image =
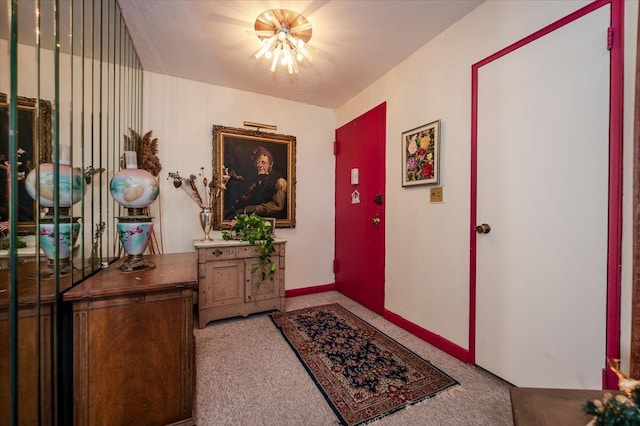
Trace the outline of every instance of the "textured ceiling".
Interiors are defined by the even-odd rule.
[[[337,108],[372,83],[444,30],[479,5],[483,0],[390,0],[253,1],[197,0],[118,0],[144,69],[149,71],[331,108]],[[264,58],[257,60],[253,56],[260,47],[257,37],[247,32],[253,30],[256,17],[265,10],[276,8],[290,9],[305,16],[313,25],[313,33],[309,45],[314,61],[300,65],[299,74],[289,75],[285,67],[279,67],[275,73],[269,72],[270,62]]]

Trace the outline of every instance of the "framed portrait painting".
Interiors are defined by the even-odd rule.
[[[439,183],[439,165],[440,143],[440,119],[402,133],[402,186],[426,185]]]
[[[39,108],[36,99],[17,96],[18,129],[17,134],[18,155],[17,228],[17,233],[22,235],[36,233],[35,221],[37,214],[35,200],[28,194],[25,184],[25,178],[36,164],[50,162],[52,149],[52,109],[51,102],[39,99]],[[9,106],[6,94],[0,92],[0,221],[8,221],[9,211],[9,170],[5,163],[9,162],[10,156],[9,123]]]
[[[266,218],[274,218],[276,228],[295,228],[295,168],[296,140],[294,136],[277,134],[247,129],[213,125],[213,168],[220,171],[226,170],[233,178],[229,180],[216,207],[215,218],[215,229],[228,229],[235,215],[241,213],[249,214],[254,213]]]

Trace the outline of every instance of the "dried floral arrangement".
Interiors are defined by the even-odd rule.
[[[124,135],[124,151],[135,151],[137,154],[137,160],[138,168],[147,171],[157,177],[162,169],[160,161],[157,155],[158,151],[158,138],[152,138],[152,131],[149,131],[142,136],[140,136],[134,129],[129,129],[130,136]]]
[[[179,172],[169,172],[167,179],[173,179],[173,184],[175,188],[182,188],[197,205],[201,208],[215,208],[217,200],[222,192],[226,190],[226,186],[230,179],[239,180],[245,179],[227,168],[223,168],[222,173],[213,172],[211,179],[207,179],[204,175],[204,168],[201,166],[201,172],[197,176],[192,174],[187,178],[180,176]]]

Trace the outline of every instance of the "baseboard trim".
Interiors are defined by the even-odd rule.
[[[330,284],[321,285],[288,290],[285,290],[285,297],[289,298],[292,297],[300,296],[331,291],[335,291],[335,282]]]
[[[459,360],[468,364],[473,363],[470,351],[446,339],[441,336],[429,331],[391,311],[384,309],[383,313],[383,317],[387,320],[419,338],[425,341]],[[330,284],[321,285],[295,289],[285,290],[285,297],[289,298],[294,297],[337,290],[334,282]]]
[[[386,309],[385,308],[383,316],[387,320],[414,335],[431,344],[437,348],[465,363],[472,363],[470,353],[468,350],[461,347],[446,339],[441,336],[429,331],[406,319]]]

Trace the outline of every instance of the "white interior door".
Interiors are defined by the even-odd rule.
[[[611,9],[607,5],[480,68],[478,75],[477,201],[477,222],[491,225],[490,233],[477,235],[476,296],[476,363],[517,386],[601,389],[605,356],[609,116],[609,54],[606,41]]]

